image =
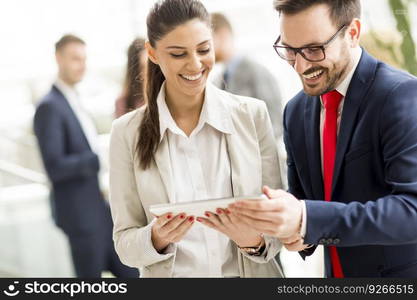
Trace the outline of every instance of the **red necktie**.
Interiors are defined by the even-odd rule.
[[[323,169],[325,201],[331,201],[332,183],[336,153],[337,135],[337,125],[338,107],[343,96],[335,90],[334,90],[322,95],[322,98],[325,109],[325,117],[323,133]],[[329,246],[329,250],[333,273],[334,278],[343,278],[344,276],[337,250],[335,246]]]

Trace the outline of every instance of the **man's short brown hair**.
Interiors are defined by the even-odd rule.
[[[360,18],[361,12],[361,7],[360,0],[318,0],[314,1],[310,0],[274,0],[274,8],[281,14],[286,14],[291,15],[296,14],[309,8],[314,5],[322,4],[326,4],[330,9],[330,16],[333,23],[339,27],[350,24],[354,18]]]
[[[227,28],[231,33],[232,31],[232,27],[229,21],[226,17],[226,16],[220,13],[211,13],[211,21],[213,32],[217,32],[219,30],[223,28]]]
[[[70,34],[67,34],[63,36],[56,42],[55,47],[55,51],[57,52],[63,49],[67,44],[72,43],[77,43],[85,45],[85,42],[80,38],[74,35]]]

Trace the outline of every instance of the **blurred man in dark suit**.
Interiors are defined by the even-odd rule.
[[[85,72],[86,60],[85,42],[76,36],[70,35],[64,35],[56,44],[56,60],[58,67],[58,77],[51,90],[40,102],[35,113],[34,128],[42,156],[45,168],[52,185],[54,215],[57,225],[64,231],[68,238],[77,277],[101,277],[102,271],[108,270],[118,277],[138,277],[138,271],[121,264],[115,251],[112,240],[112,222],[109,207],[100,190],[98,175],[100,167],[98,155],[97,133],[94,124],[84,109],[75,85],[81,81]]]
[[[213,39],[215,50],[216,63],[223,63],[225,68],[220,77],[213,80],[217,86],[229,92],[240,95],[256,98],[262,100],[266,103],[274,130],[274,134],[277,139],[282,138],[282,96],[276,79],[266,68],[249,57],[240,55],[235,51],[233,30],[231,25],[227,18],[221,13],[211,13],[213,33]]]

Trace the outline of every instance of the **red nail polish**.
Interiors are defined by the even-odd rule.
[[[193,222],[194,221],[194,217],[192,216],[188,218],[189,222]]]
[[[231,214],[231,211],[229,209],[225,209],[226,214]]]
[[[167,214],[167,219],[171,219],[172,217],[172,215],[170,213],[168,216]]]
[[[180,216],[181,219],[184,219],[185,217],[184,213],[183,215],[182,213]]]
[[[205,216],[210,217],[210,214],[207,212],[206,211]]]
[[[222,214],[222,210],[219,208],[217,209],[216,210],[217,214]]]
[[[196,218],[196,219],[198,222],[202,222],[202,219],[199,217]]]

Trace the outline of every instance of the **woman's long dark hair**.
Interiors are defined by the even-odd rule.
[[[148,59],[147,69],[145,79],[145,100],[147,104],[142,122],[139,128],[139,137],[136,151],[139,156],[139,163],[141,168],[145,169],[149,168],[160,141],[160,132],[158,106],[156,100],[163,82],[165,78],[159,66],[153,63]],[[154,5],[147,17],[147,25],[148,39],[150,44],[154,49],[156,46],[156,42],[163,38],[167,34],[173,30],[178,26],[187,22],[193,19],[198,19],[206,23],[210,27],[210,17],[207,11],[201,2],[197,0],[161,0]]]
[[[128,112],[137,108],[144,103],[143,80],[144,82],[144,70],[145,66],[141,64],[141,55],[144,55],[145,47],[145,40],[142,38],[137,38],[133,40],[128,49],[128,57],[125,80],[124,87],[125,95],[124,93],[125,103],[124,111]]]

